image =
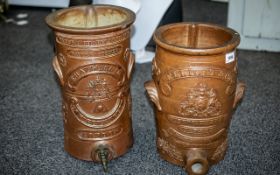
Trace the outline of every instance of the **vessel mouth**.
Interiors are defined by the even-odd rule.
[[[166,25],[157,29],[154,35],[154,39],[157,44],[165,49],[186,54],[195,55],[199,54],[200,55],[218,54],[219,53],[227,52],[236,48],[240,41],[240,37],[237,32],[229,28],[218,25],[205,23],[175,23],[173,24]]]
[[[199,162],[195,162],[197,163],[192,164],[191,168],[192,172],[196,174],[200,174],[203,173],[203,164]]]
[[[189,174],[196,175],[203,175],[207,173],[209,169],[209,164],[207,158],[207,154],[205,150],[196,149],[192,149],[188,151],[186,159],[185,169]]]
[[[77,6],[56,11],[47,16],[46,19],[47,24],[52,28],[59,30],[75,32],[89,32],[87,31],[95,32],[107,30],[111,30],[119,28],[125,28],[133,23],[135,19],[135,14],[131,10],[121,7],[110,5],[86,5],[82,6]]]

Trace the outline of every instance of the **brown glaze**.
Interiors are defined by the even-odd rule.
[[[64,136],[64,146],[66,151],[71,155],[80,159],[100,162],[103,157],[103,163],[124,154],[133,145],[133,138],[131,122],[131,109],[130,82],[131,74],[134,63],[134,56],[130,50],[130,27],[135,19],[134,13],[127,9],[119,7],[106,5],[90,5],[88,6],[78,6],[57,11],[47,16],[46,21],[49,26],[53,29],[55,35],[56,55],[53,60],[53,66],[59,78],[62,90],[63,102]]]
[[[223,159],[227,148],[227,134],[233,110],[244,94],[245,85],[237,81],[237,65],[236,48],[240,41],[239,34],[230,29],[215,25],[198,23],[178,23],[160,27],[154,34],[154,39],[157,45],[156,53],[153,63],[153,80],[145,83],[145,87],[150,98],[156,106],[157,138],[157,145],[158,151],[163,159],[180,166],[184,167],[189,174],[194,175],[202,175],[207,173],[210,166]]]

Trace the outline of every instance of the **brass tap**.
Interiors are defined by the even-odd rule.
[[[100,146],[96,151],[97,154],[100,161],[101,161],[103,168],[104,172],[108,172],[108,165],[107,167],[109,154],[109,149],[104,146]]]

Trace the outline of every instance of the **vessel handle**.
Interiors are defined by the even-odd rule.
[[[127,49],[125,53],[125,59],[127,62],[127,76],[128,80],[130,80],[132,72],[135,62],[135,56],[130,49]]]
[[[233,104],[233,108],[236,108],[237,105],[241,100],[243,98],[246,86],[245,83],[241,82],[238,82],[237,85],[236,89],[234,102]]]
[[[65,85],[64,84],[63,75],[58,61],[57,56],[54,56],[52,63],[52,65],[60,81],[61,86]]]
[[[159,101],[158,91],[155,84],[153,80],[151,80],[149,81],[144,84],[145,88],[147,91],[148,95],[151,100],[156,106],[159,111],[163,110],[162,109],[162,108]]]

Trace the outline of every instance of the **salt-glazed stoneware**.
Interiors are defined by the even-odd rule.
[[[158,151],[162,158],[174,164],[184,167],[188,174],[193,175],[202,175],[207,173],[210,166],[222,160],[225,154],[227,147],[227,134],[233,111],[237,104],[243,96],[245,85],[237,81],[237,65],[236,48],[240,42],[240,38],[238,33],[231,29],[211,24],[195,23],[177,23],[163,26],[156,30],[154,35],[154,39],[157,45],[155,57],[152,66],[153,80],[146,82],[145,87],[151,100],[153,101],[156,107],[157,139],[157,145]]]
[[[134,63],[134,56],[130,50],[130,28],[135,19],[135,14],[131,11],[125,8],[108,5],[90,5],[86,6],[80,6],[59,10],[50,14],[46,18],[46,23],[54,30],[56,52],[53,62],[53,66],[59,78],[62,90],[63,104],[64,134],[64,146],[66,151],[71,155],[79,159],[98,162],[102,162],[105,170],[107,169],[107,161],[113,159],[126,153],[133,143],[133,136],[131,122],[131,107],[130,84],[131,73]]]

